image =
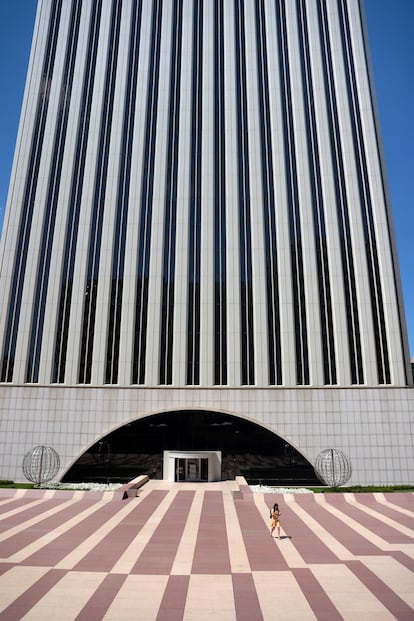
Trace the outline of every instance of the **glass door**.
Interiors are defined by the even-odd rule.
[[[208,458],[175,458],[175,482],[186,481],[208,481]]]
[[[200,480],[200,458],[190,458],[186,460],[186,481],[196,481]]]
[[[186,465],[186,459],[180,458],[176,458],[175,461],[175,481],[177,482],[181,481],[185,481],[186,471],[185,467]]]

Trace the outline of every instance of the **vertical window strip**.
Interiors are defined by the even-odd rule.
[[[69,110],[72,88],[81,13],[81,0],[75,0],[72,5],[67,44],[66,48],[60,99],[53,145],[45,210],[37,275],[30,336],[30,342],[26,382],[37,382],[38,379],[46,300],[49,278],[50,262],[58,201],[67,128]]]
[[[282,110],[285,121],[283,128],[284,141],[286,160],[286,171],[288,210],[290,232],[292,277],[295,331],[297,384],[302,385],[309,384],[309,368],[304,277],[301,237],[301,229],[296,161],[296,156],[292,104],[292,100],[285,7],[285,0],[276,0],[278,36],[279,66]]]
[[[153,5],[151,32],[150,57],[148,71],[148,79],[146,119],[144,146],[140,211],[138,260],[135,311],[134,346],[132,374],[132,384],[145,384],[145,363],[147,336],[148,295],[152,214],[155,155],[159,76],[161,31],[162,19],[162,0],[154,0]]]
[[[324,384],[337,384],[335,353],[333,320],[332,315],[331,292],[324,209],[322,187],[322,178],[317,138],[316,116],[314,98],[314,92],[309,47],[308,25],[305,0],[297,0],[296,4],[299,35],[301,39],[300,58],[304,100],[305,118],[307,134],[309,173],[311,185],[311,197],[313,210],[314,230],[318,276],[318,281],[324,376]]]
[[[246,61],[245,36],[245,26],[244,3],[240,0],[235,0],[235,35],[236,57],[236,88],[237,110],[238,140],[238,172],[239,194],[239,231],[240,253],[240,282],[241,304],[241,352],[242,356],[241,367],[242,385],[254,385],[254,333],[253,310],[252,269],[251,227],[249,168],[249,156],[247,106]]]
[[[129,199],[132,152],[137,86],[142,9],[142,0],[133,3],[132,10],[127,71],[127,82],[125,92],[125,103],[123,119],[118,186],[117,190],[115,230],[112,263],[112,277],[109,314],[106,363],[106,373],[105,380],[106,384],[117,383],[118,377],[121,317],[124,277],[125,251]]]
[[[214,385],[225,385],[227,381],[227,326],[226,279],[226,192],[225,139],[225,105],[224,82],[224,43],[223,20],[223,0],[216,0],[214,17],[215,23],[215,45],[214,52],[215,74],[214,109],[214,150],[215,154],[214,165],[215,202],[214,207],[214,231],[215,245],[214,260],[215,296],[214,306],[215,310],[214,319],[215,330],[214,379]]]
[[[202,181],[201,177],[202,151],[202,61],[203,39],[203,0],[195,0],[194,5],[192,91],[192,111],[191,132],[192,140],[190,160],[190,195],[189,218],[189,250],[188,283],[187,368],[187,375],[186,384],[191,385],[198,385],[200,381],[200,278],[201,256],[201,201]]]
[[[110,41],[107,59],[105,78],[104,95],[100,127],[97,164],[92,204],[91,233],[90,232],[84,305],[82,328],[82,336],[79,375],[79,383],[89,384],[91,380],[93,348],[99,268],[103,218],[104,212],[110,141],[111,127],[113,108],[121,16],[122,0],[117,0],[113,3],[109,36]]]
[[[65,374],[67,346],[75,260],[78,234],[79,217],[80,211],[84,176],[86,152],[88,137],[94,78],[99,37],[99,28],[102,4],[102,0],[94,0],[91,12],[85,68],[85,72],[82,89],[80,112],[75,147],[74,163],[71,184],[67,225],[65,237],[64,255],[60,291],[59,307],[57,323],[54,359],[53,382],[63,383]]]
[[[256,15],[257,62],[258,70],[259,103],[261,139],[263,203],[267,300],[269,379],[269,385],[282,384],[281,351],[279,300],[278,269],[275,211],[273,159],[272,154],[268,72],[265,17],[265,5],[264,0],[255,0]]]
[[[0,382],[11,382],[13,378],[14,361],[24,281],[27,262],[27,257],[39,171],[49,99],[50,85],[52,81],[56,52],[61,10],[63,0],[57,0],[53,2],[50,14],[42,74],[37,103],[23,199],[17,244],[7,321]]]
[[[356,384],[363,384],[364,378],[358,308],[352,246],[343,160],[338,116],[336,92],[333,73],[333,67],[331,53],[331,46],[325,0],[318,0],[318,16],[320,28],[320,36],[322,59],[324,67],[325,94],[330,138],[339,230],[340,238],[343,276],[350,357],[351,383]]]
[[[160,384],[172,384],[173,337],[174,301],[174,289],[176,229],[177,195],[178,167],[179,124],[180,107],[181,77],[182,24],[183,20],[182,0],[175,0],[173,10],[171,52],[169,104],[168,141],[166,163],[166,186],[164,232],[163,281],[161,313],[160,371]]]
[[[366,156],[354,62],[347,4],[340,0],[339,5],[339,17],[344,61],[347,67],[346,80],[352,124],[352,135],[356,157],[358,184],[364,233],[373,320],[373,325],[376,351],[378,379],[380,384],[387,384],[391,382],[383,299],[372,205]]]

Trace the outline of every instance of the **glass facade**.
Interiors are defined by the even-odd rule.
[[[18,174],[25,179],[23,193],[10,204],[17,216],[12,236],[6,231],[6,249],[13,258],[2,278],[3,298],[1,382],[163,386],[331,386],[404,384],[408,381],[400,319],[400,302],[393,281],[393,264],[385,192],[375,179],[381,168],[360,8],[357,0],[230,0],[175,0],[165,3],[160,0],[41,0],[38,28],[42,34],[33,62],[41,69],[30,76],[30,97],[37,104],[24,123],[30,146],[18,162]]]

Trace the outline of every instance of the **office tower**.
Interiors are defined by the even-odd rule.
[[[405,482],[414,463],[409,428],[413,393],[401,289],[361,2],[348,0],[39,0],[35,28],[1,247],[0,329],[3,471],[16,478],[24,452],[36,444],[51,444],[61,456],[61,477],[83,456],[109,454],[144,454],[162,477],[162,451],[207,451],[220,451],[228,472],[231,454],[237,471],[251,475],[251,455],[258,457],[254,473],[272,472],[286,452],[311,467],[321,449],[338,447],[350,458],[356,482]],[[196,479],[208,477],[198,461]],[[178,439],[179,428],[186,429],[186,441]],[[149,440],[149,426],[159,429]],[[245,438],[236,442],[235,430]]]

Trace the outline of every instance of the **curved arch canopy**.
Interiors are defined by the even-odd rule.
[[[112,432],[91,447],[69,470],[62,480],[68,482],[125,482],[145,473],[151,478],[163,479],[163,450],[184,451],[222,451],[222,480],[232,479],[241,474],[251,483],[261,482],[276,485],[307,485],[320,484],[316,478],[312,465],[297,451],[283,439],[255,423],[230,415],[218,412],[194,410],[180,410],[149,416],[130,423]]]

